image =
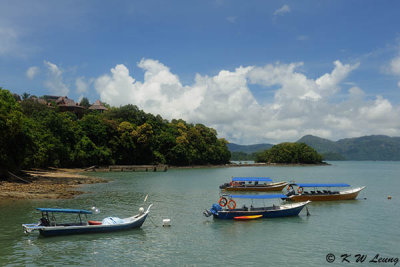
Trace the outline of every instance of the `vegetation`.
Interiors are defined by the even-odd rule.
[[[92,112],[83,115],[81,119],[71,112],[59,112],[57,108],[41,104],[25,95],[25,99],[18,103],[10,92],[0,87],[0,169],[3,174],[8,170],[17,170],[22,168],[43,167],[80,167],[96,165],[119,164],[159,164],[184,165],[224,164],[229,162],[230,156],[226,140],[217,138],[217,131],[200,124],[193,125],[181,120],[173,120],[169,122],[161,117],[146,113],[133,105],[129,105],[118,107],[112,107],[104,113]]]
[[[275,145],[271,148],[262,152],[258,153],[256,158],[256,162],[278,163],[293,164],[301,163],[306,164],[313,164],[322,163],[322,156],[316,152],[313,148],[303,143],[280,143],[282,144]]]
[[[256,159],[257,153],[253,153],[249,154],[244,152],[231,152],[231,160],[234,161],[254,161]]]

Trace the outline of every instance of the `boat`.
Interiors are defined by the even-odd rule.
[[[319,183],[290,183],[287,188],[287,200],[292,201],[308,201],[306,200],[315,201],[325,201],[346,200],[350,200],[355,199],[358,195],[365,187],[365,186],[344,190],[338,190],[338,188],[350,187],[350,184],[340,183],[333,183],[331,184],[327,183],[323,184]]]
[[[286,199],[288,196],[281,194],[269,194],[267,195],[222,195],[220,199],[218,204],[213,204],[211,210],[205,210],[203,214],[207,217],[213,216],[214,218],[221,219],[246,219],[267,218],[271,218],[291,216],[297,216],[305,206],[312,201],[308,201],[296,203],[289,203],[278,205],[255,207],[251,204],[248,208],[245,204],[240,208],[236,208],[236,201],[233,199],[251,199],[252,204],[254,200],[259,200],[274,199]]]
[[[54,236],[75,234],[96,233],[101,233],[125,230],[141,227],[145,221],[150,211],[152,204],[150,204],[146,211],[141,207],[138,214],[127,218],[122,219],[115,217],[108,217],[100,221],[95,221],[87,220],[87,215],[92,214],[92,210],[72,209],[46,208],[37,208],[41,213],[41,217],[38,223],[34,224],[22,224],[24,232],[28,234],[34,231],[39,231],[40,235],[45,236]],[[58,213],[67,214],[76,214],[77,216],[74,222],[66,223],[59,223],[54,216]]]
[[[231,183],[226,183],[220,186],[220,189],[228,191],[281,191],[289,183],[285,182],[272,182],[272,179],[268,177],[233,177]]]

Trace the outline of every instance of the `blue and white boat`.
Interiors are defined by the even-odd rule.
[[[145,221],[150,211],[152,204],[150,204],[146,211],[141,207],[139,210],[139,214],[126,218],[122,219],[115,217],[108,217],[100,221],[93,221],[87,220],[87,215],[93,212],[89,210],[71,209],[45,208],[37,208],[41,213],[42,216],[37,224],[22,224],[25,233],[30,233],[33,231],[39,231],[40,235],[45,236],[52,236],[89,233],[100,233],[132,229],[141,227]],[[55,213],[63,213],[78,214],[74,222],[66,223],[59,223],[55,217]]]
[[[264,203],[264,206],[254,207],[253,206],[255,200],[261,200],[263,201],[269,199],[286,199],[288,196],[281,194],[269,194],[267,195],[223,195],[220,199],[218,204],[213,204],[211,209],[204,212],[204,216],[208,217],[212,215],[214,218],[223,219],[248,219],[267,218],[271,218],[291,216],[297,216],[305,206],[312,201],[308,201],[296,203],[289,203],[278,205],[266,206]],[[238,209],[236,203],[235,199],[251,199],[252,204],[248,207],[244,205]]]

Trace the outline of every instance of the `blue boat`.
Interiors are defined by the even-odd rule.
[[[45,236],[52,236],[89,233],[101,233],[125,230],[141,227],[145,221],[150,211],[152,204],[150,204],[145,212],[142,206],[139,210],[139,214],[126,218],[122,219],[115,217],[108,217],[100,221],[93,221],[87,220],[87,215],[93,212],[89,210],[71,209],[41,208],[36,208],[41,212],[42,216],[37,224],[22,224],[25,233],[30,233],[34,231],[39,231],[40,235]],[[68,213],[77,214],[77,217],[74,222],[68,223],[58,223],[55,217],[55,213]]]
[[[291,216],[297,216],[306,205],[312,201],[308,201],[296,203],[288,203],[280,205],[276,205],[259,207],[253,207],[252,205],[248,207],[244,205],[240,208],[236,208],[236,201],[233,199],[251,199],[252,201],[258,199],[266,200],[267,199],[286,199],[288,196],[281,194],[270,194],[266,195],[223,195],[220,199],[218,204],[213,204],[211,210],[205,210],[204,215],[207,217],[212,216],[218,219],[234,219],[271,218]]]

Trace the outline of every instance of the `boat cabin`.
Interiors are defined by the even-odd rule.
[[[68,209],[48,208],[37,208],[37,210],[41,211],[41,217],[39,222],[39,226],[72,226],[87,225],[88,220],[87,219],[87,214],[92,214],[92,211],[87,210],[73,209]],[[56,218],[54,213],[71,214],[77,214],[77,215],[74,222],[64,223],[58,222]],[[82,220],[82,215],[84,215],[84,220]]]
[[[294,195],[300,194],[307,195],[322,195],[339,194],[338,187],[350,187],[350,184],[340,183],[325,184],[321,183],[292,183],[288,185],[287,190],[288,191],[287,195],[288,197]],[[295,187],[297,187],[297,190],[295,190]],[[331,189],[335,187],[335,190]]]

